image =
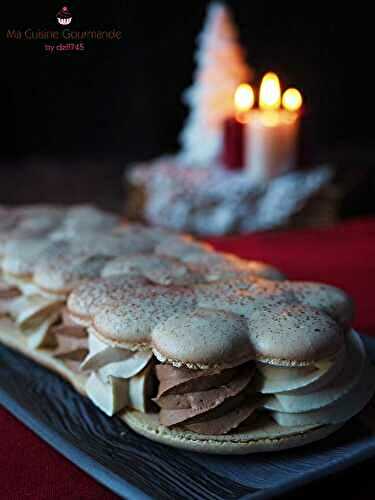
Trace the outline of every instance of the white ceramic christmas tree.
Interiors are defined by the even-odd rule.
[[[252,73],[245,61],[243,51],[239,44],[237,31],[227,7],[223,4],[215,2],[209,5],[206,23],[198,38],[198,49],[196,55],[197,68],[193,85],[183,94],[183,100],[191,109],[190,113],[180,136],[182,150],[180,155],[183,163],[200,167],[205,167],[217,159],[221,149],[223,120],[233,113],[233,95],[238,85],[251,79]]]

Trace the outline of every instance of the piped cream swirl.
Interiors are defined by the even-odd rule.
[[[263,406],[280,425],[287,426],[335,424],[346,421],[361,410],[367,403],[373,392],[372,384],[367,384],[374,370],[369,363],[360,337],[355,332],[351,332],[347,335],[345,348],[339,351],[335,358],[328,360],[313,367],[299,368],[289,368],[269,366],[258,363],[258,369],[262,376],[262,380],[260,384],[260,392],[270,395],[263,401]]]
[[[152,351],[132,351],[128,349],[110,346],[97,338],[92,328],[88,328],[89,337],[88,342],[88,354],[81,364],[81,370],[90,372],[86,386],[87,394],[92,401],[103,411],[110,416],[128,406],[145,411],[148,381],[150,374],[147,366],[152,358]]]

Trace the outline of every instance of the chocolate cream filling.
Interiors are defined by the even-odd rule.
[[[161,424],[169,427],[177,425],[197,433],[212,435],[220,435],[225,434],[236,428],[253,414],[259,403],[250,383],[253,378],[255,371],[254,363],[247,363],[240,366],[220,371],[192,370],[185,368],[178,368],[168,365],[157,365],[155,370],[159,385],[157,397],[153,399],[160,408],[159,419]]]

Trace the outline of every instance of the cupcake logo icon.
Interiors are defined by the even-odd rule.
[[[58,23],[62,25],[68,25],[70,24],[72,20],[72,16],[67,6],[63,6],[57,14],[56,16],[57,18]]]

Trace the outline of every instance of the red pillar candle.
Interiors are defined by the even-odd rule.
[[[234,105],[233,116],[226,119],[223,125],[223,141],[222,160],[224,167],[230,170],[240,169],[244,167],[245,153],[245,126],[248,119],[248,114],[254,103],[254,92],[250,85],[243,83],[238,86],[234,94],[233,105]]]
[[[244,164],[244,124],[240,122],[235,118],[227,118],[224,123],[223,138],[223,147],[222,160],[224,167],[230,170],[235,170],[243,168]]]

